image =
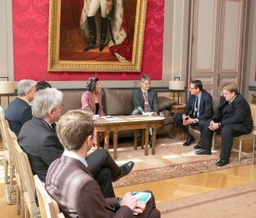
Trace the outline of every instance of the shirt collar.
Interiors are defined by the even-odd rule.
[[[87,161],[74,153],[75,152],[65,150],[63,154],[65,156],[73,158],[78,160],[83,163],[87,168],[88,166],[88,165]]]

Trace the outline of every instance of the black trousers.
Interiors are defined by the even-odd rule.
[[[181,132],[184,132],[187,136],[189,135],[189,131],[186,126],[183,125],[182,122],[183,124],[182,114],[175,114],[174,113],[173,118],[178,128]],[[199,126],[199,129],[202,136],[202,133],[204,129],[204,124],[206,120],[202,119],[198,121],[200,122],[195,124],[190,124],[194,126]]]
[[[89,155],[87,156],[86,160],[88,164],[88,168],[98,183],[101,189],[102,193],[105,198],[111,197],[115,197],[115,196],[112,184],[112,179],[114,179],[120,172],[120,168],[115,162],[108,152],[104,149],[97,149]]]
[[[251,131],[251,129],[241,124],[228,124],[230,125],[226,125],[221,128],[220,128],[215,131],[221,133],[221,149],[220,158],[224,159],[229,160],[233,143],[233,139],[238,136],[252,132]],[[212,142],[213,132],[208,127],[211,121],[212,120],[207,120],[204,125],[203,136],[202,134],[201,143],[201,147],[210,150],[212,146]]]

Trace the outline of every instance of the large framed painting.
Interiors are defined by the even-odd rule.
[[[147,4],[147,0],[50,0],[49,23],[48,56],[48,71],[60,72],[64,71],[83,72],[141,72],[141,67],[142,57]]]

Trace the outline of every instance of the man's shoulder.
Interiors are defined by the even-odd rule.
[[[202,91],[202,95],[209,97],[212,97],[210,93],[207,91],[203,89]]]
[[[154,89],[151,88],[147,91],[150,93],[156,94],[158,92]]]

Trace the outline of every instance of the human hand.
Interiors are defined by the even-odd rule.
[[[120,206],[126,206],[128,207],[133,211],[140,213],[139,211],[140,211],[139,207],[137,210],[136,208],[138,203],[138,199],[133,196],[132,196],[131,192],[129,192],[125,194],[122,199],[120,203]]]
[[[140,201],[138,201],[134,210],[132,210],[136,213],[143,213],[144,209],[145,211],[146,205],[146,204]]]
[[[215,131],[218,127],[218,123],[216,123],[213,121],[211,121],[208,128],[212,131]]]
[[[181,123],[185,126],[189,125],[193,123],[193,119],[190,118],[188,114],[187,116],[183,116],[183,123]]]

